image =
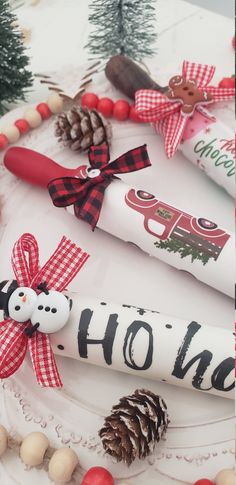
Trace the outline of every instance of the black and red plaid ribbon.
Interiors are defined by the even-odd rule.
[[[55,206],[60,207],[65,207],[70,205],[74,205],[75,214],[78,218],[82,219],[91,225],[94,231],[98,221],[103,202],[105,191],[108,186],[115,178],[116,174],[128,173],[142,169],[151,165],[147,152],[146,145],[141,146],[131,150],[117,158],[114,162],[108,163],[110,158],[108,145],[104,144],[103,145],[90,147],[89,156],[90,168],[87,169],[87,178],[83,179],[75,177],[68,177],[58,178],[50,182],[48,186],[49,193]]]

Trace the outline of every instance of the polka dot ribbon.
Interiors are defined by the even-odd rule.
[[[215,120],[215,118],[202,107],[206,104],[227,100],[234,99],[235,95],[235,88],[222,88],[209,85],[215,73],[215,67],[201,64],[192,63],[184,61],[182,69],[182,76],[177,76],[171,79],[169,90],[164,94],[154,90],[140,90],[136,92],[135,105],[137,113],[141,120],[145,122],[151,122],[158,133],[162,134],[165,140],[165,149],[168,158],[171,158],[176,152],[180,144],[184,139],[184,132],[189,121],[195,110],[199,113],[206,119]],[[180,91],[178,88],[178,95],[174,96],[173,84],[172,83],[173,79],[178,83],[177,87],[180,88],[180,83],[187,92],[187,84],[193,86],[198,92],[198,98],[194,98],[196,102],[193,106],[193,110],[188,113],[184,112],[184,101],[180,95]],[[189,91],[188,102],[195,93]],[[186,100],[186,93],[185,91],[184,97]]]
[[[33,289],[39,294],[38,285],[46,282],[48,290],[53,290],[62,292],[73,279],[90,256],[64,236],[57,248],[45,265],[40,270],[39,263],[39,250],[37,242],[33,235],[26,233],[21,236],[14,246],[12,253],[12,266],[19,287],[25,286]],[[38,383],[44,387],[62,387],[62,384],[53,353],[48,335],[35,330],[30,339],[24,329],[32,327],[30,320],[24,323],[18,323],[11,318],[7,318],[0,323],[0,378],[4,379],[15,373],[19,368],[24,360],[28,347]]]

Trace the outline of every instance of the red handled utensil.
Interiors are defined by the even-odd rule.
[[[46,156],[29,149],[22,147],[12,147],[7,150],[4,157],[4,166],[12,173],[23,180],[31,184],[46,188],[51,180],[63,177],[72,177],[87,178],[86,168],[86,164],[75,169],[70,169],[62,166],[52,160]]]

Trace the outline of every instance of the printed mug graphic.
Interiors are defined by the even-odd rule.
[[[205,265],[211,258],[216,261],[225,245],[230,237],[224,230],[218,228],[217,224],[202,217],[197,218],[156,199],[154,195],[141,190],[131,189],[125,197],[127,205],[144,216],[144,226],[146,231],[160,240],[154,243],[157,248],[165,249],[169,252],[179,253],[182,258],[191,256],[191,263],[195,260],[199,260]]]

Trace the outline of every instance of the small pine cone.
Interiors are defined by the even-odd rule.
[[[80,106],[75,106],[67,112],[58,115],[55,126],[55,135],[64,146],[68,147],[74,151],[87,151],[91,146],[106,143],[110,144],[112,134],[111,125],[108,121],[107,124],[96,110],[89,110]]]
[[[112,408],[112,414],[105,419],[105,423],[99,433],[105,452],[115,458],[117,462],[123,462],[130,466],[133,461],[137,458],[144,459],[153,452],[156,444],[166,433],[169,422],[166,404],[161,397],[154,394],[150,391],[144,390],[136,390],[134,394],[131,396],[121,398],[119,403]]]

